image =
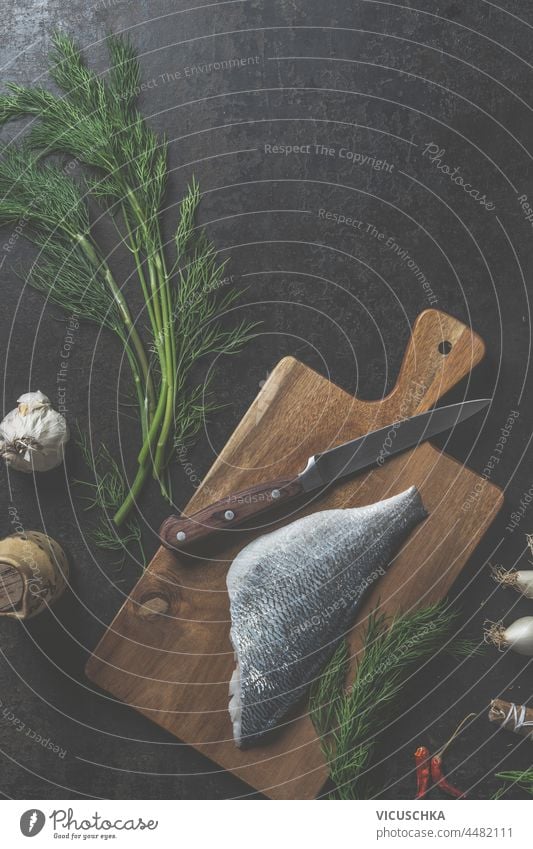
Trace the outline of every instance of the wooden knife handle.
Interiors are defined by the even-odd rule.
[[[194,544],[222,531],[230,530],[247,521],[266,512],[276,506],[285,503],[299,496],[304,491],[300,481],[296,479],[280,479],[254,486],[226,497],[189,516],[169,516],[161,527],[159,534],[164,545],[170,548],[184,550]]]

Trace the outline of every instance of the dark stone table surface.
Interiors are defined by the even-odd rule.
[[[470,323],[488,344],[486,361],[448,399],[491,395],[494,400],[483,426],[472,420],[451,437],[446,450],[482,474],[512,410],[519,413],[491,479],[506,490],[505,506],[454,588],[468,636],[480,640],[484,620],[513,619],[533,612],[533,603],[494,586],[487,562],[529,568],[525,533],[533,529],[531,439],[532,412],[530,283],[533,267],[533,235],[525,204],[533,197],[532,9],[528,0],[383,2],[379,0],[230,0],[206,4],[166,0],[24,0],[3,9],[0,56],[2,82],[47,83],[47,53],[57,27],[75,35],[96,68],[106,70],[105,34],[126,32],[139,50],[145,83],[139,100],[152,125],[169,136],[170,175],[168,229],[187,182],[195,173],[203,192],[201,219],[228,260],[228,271],[242,294],[235,315],[262,322],[260,335],[242,355],[219,361],[213,391],[224,409],[211,416],[191,455],[194,467],[204,474],[277,360],[291,353],[361,398],[379,398],[392,387],[413,319],[431,304]],[[88,542],[90,522],[72,480],[85,473],[78,450],[70,447],[67,481],[63,469],[34,480],[2,470],[1,531],[11,533],[13,509],[26,529],[43,529],[64,544],[72,565],[72,588],[55,609],[28,623],[0,621],[0,793],[13,798],[228,798],[248,795],[251,790],[126,707],[95,691],[83,676],[85,660],[142,570],[133,556],[120,563]],[[486,717],[489,700],[497,695],[522,703],[531,698],[533,670],[525,658],[488,649],[477,656],[428,664],[412,684],[409,705],[378,742],[375,786],[388,798],[413,798],[412,751],[421,743],[437,749],[470,711],[479,716],[446,758],[453,780],[477,798],[488,798],[498,789],[497,770],[526,768],[531,762],[531,743],[490,727]],[[67,317],[18,279],[31,260],[29,245],[5,229],[0,237],[3,307],[0,313],[3,372],[2,405],[6,413],[23,391],[41,389],[57,404],[57,376]],[[118,441],[116,396],[122,351],[111,336],[80,320],[70,352],[65,398],[69,420],[109,447],[131,472],[136,426],[122,414]],[[147,557],[156,549],[155,532],[168,509],[154,490],[143,501]],[[182,506],[193,492],[188,475],[175,469],[175,499]],[[112,257],[118,275],[127,273],[129,259],[118,251]],[[109,252],[116,244],[109,225],[100,227],[100,237]],[[357,220],[361,225],[341,223],[325,211]],[[517,510],[523,515],[512,534],[507,528]]]

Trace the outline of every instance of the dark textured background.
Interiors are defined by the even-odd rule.
[[[480,637],[483,620],[531,614],[533,604],[495,587],[488,574],[487,560],[526,567],[525,532],[533,529],[533,507],[511,535],[505,526],[533,482],[529,449],[531,412],[529,283],[533,262],[531,225],[525,220],[517,197],[532,191],[532,7],[526,0],[390,3],[373,0],[234,0],[190,7],[179,0],[100,0],[25,0],[2,9],[1,79],[27,83],[45,79],[51,33],[58,27],[76,35],[96,68],[106,68],[105,33],[127,31],[139,50],[146,82],[140,103],[154,126],[168,134],[172,172],[167,204],[173,209],[193,172],[204,190],[200,217],[229,261],[228,271],[243,294],[234,316],[263,321],[261,335],[242,356],[218,364],[214,386],[217,400],[229,406],[212,417],[190,458],[199,475],[205,472],[272,367],[285,354],[294,354],[348,390],[375,399],[392,386],[412,322],[429,301],[408,265],[367,233],[320,219],[321,208],[356,217],[394,238],[426,274],[440,307],[471,323],[487,342],[488,358],[449,400],[493,394],[494,401],[483,427],[470,422],[449,440],[448,451],[481,473],[512,409],[521,413],[492,479],[506,490],[506,505],[456,587],[469,635]],[[90,524],[76,491],[60,470],[38,480],[2,471],[1,531],[11,532],[8,507],[15,507],[25,528],[42,528],[66,545],[72,564],[72,589],[54,610],[27,624],[0,621],[0,710],[1,792],[9,797],[224,798],[247,794],[249,789],[139,716],[90,687],[83,674],[84,661],[141,571],[132,557],[120,567],[83,537]],[[522,703],[530,697],[533,671],[524,659],[488,650],[459,664],[451,659],[427,665],[411,687],[410,707],[380,741],[375,785],[391,798],[413,797],[412,752],[417,745],[440,746],[468,711],[480,716],[446,758],[456,783],[485,799],[497,789],[496,769],[529,767],[531,744],[490,727],[485,717],[489,700],[500,694]],[[31,258],[23,240],[9,251],[5,232],[0,239],[3,308],[0,312],[3,370],[2,405],[6,413],[23,391],[39,388],[57,401],[56,375],[65,331],[64,316],[17,280],[14,269]],[[67,387],[68,417],[111,446],[131,470],[134,426],[122,415],[118,451],[116,401],[121,352],[109,335],[82,321],[70,356]],[[265,144],[318,144],[386,159],[394,168],[380,171],[334,156],[265,154]],[[496,204],[489,212],[436,169],[422,152],[430,141],[445,149],[444,160]],[[151,556],[156,544],[153,531],[168,511],[155,492],[144,499],[146,550]],[[187,75],[187,67],[239,57],[251,60],[243,67]],[[176,470],[176,502],[182,506],[192,492],[188,476]],[[28,727],[67,751],[62,759],[29,738]],[[69,481],[83,474],[80,458],[73,448],[68,461]],[[119,277],[130,273],[127,257],[118,250],[111,259]],[[113,230],[103,222],[98,229],[109,252],[114,248]]]

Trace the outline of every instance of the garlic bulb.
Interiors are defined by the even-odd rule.
[[[0,454],[9,466],[17,470],[30,473],[34,471],[45,472],[59,465],[63,460],[64,448],[69,438],[69,430],[65,418],[52,408],[50,400],[41,391],[24,393],[18,400],[18,407],[8,413],[0,424]]]

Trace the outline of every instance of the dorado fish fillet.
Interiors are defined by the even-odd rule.
[[[232,563],[227,576],[231,615],[231,635],[236,665],[230,684],[229,710],[236,744],[243,748],[259,744],[265,734],[277,726],[300,699],[332,655],[339,641],[351,627],[366,589],[378,580],[409,533],[427,515],[417,489],[412,487],[399,495],[362,508],[328,510],[309,515],[255,540],[241,551]]]

